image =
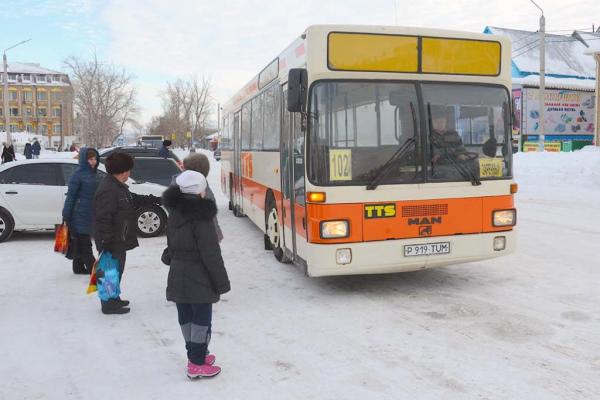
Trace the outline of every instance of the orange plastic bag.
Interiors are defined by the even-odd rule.
[[[55,238],[54,251],[64,254],[67,254],[69,245],[69,234],[67,225],[64,222],[56,231]]]
[[[97,285],[96,268],[98,261],[99,260],[95,260],[91,274],[90,279],[86,293],[89,294],[97,291]]]

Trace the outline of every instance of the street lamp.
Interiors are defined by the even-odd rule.
[[[539,67],[540,71],[539,100],[539,127],[540,131],[539,138],[539,150],[543,153],[545,139],[544,130],[545,126],[544,121],[545,93],[545,19],[543,10],[534,0],[530,0],[541,12],[539,33],[540,37],[540,54]]]
[[[4,105],[5,125],[5,129],[7,137],[7,144],[9,147],[12,143],[12,138],[10,130],[10,121],[8,84],[8,73],[7,69],[8,67],[6,53],[7,51],[12,49],[31,40],[32,39],[27,39],[7,48],[3,50],[3,63],[4,71],[3,75],[4,83]]]

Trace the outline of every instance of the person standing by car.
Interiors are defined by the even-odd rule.
[[[168,252],[164,262],[170,265],[166,293],[167,300],[177,303],[178,319],[186,345],[188,361],[187,374],[189,378],[210,377],[217,375],[221,371],[220,367],[213,365],[216,357],[208,352],[208,345],[210,341],[212,325],[212,304],[220,301],[220,296],[230,290],[230,282],[225,268],[213,219],[216,217],[217,209],[215,202],[206,198],[205,193],[207,186],[206,178],[199,172],[186,170],[176,178],[176,184],[169,187],[163,195],[163,202],[170,214],[167,232]]]
[[[5,163],[15,161],[16,159],[13,145],[8,145],[7,143],[3,143],[3,148],[1,156],[2,163]]]
[[[95,260],[93,253],[91,240],[93,220],[93,206],[94,196],[100,180],[97,173],[99,154],[95,148],[83,148],[79,154],[79,166],[69,180],[67,194],[62,213],[63,219],[69,228],[73,262],[72,269],[74,274],[90,274]]]
[[[36,137],[36,139],[34,139],[34,143],[32,145],[32,158],[34,159],[38,159],[40,155],[41,150],[41,146],[39,142]]]
[[[26,159],[32,159],[32,146],[30,142],[27,142],[24,147],[24,154]]]
[[[94,237],[97,249],[99,253],[103,251],[110,252],[113,258],[119,261],[119,280],[121,283],[126,260],[126,252],[138,246],[136,230],[136,208],[145,203],[160,204],[160,198],[152,195],[137,195],[130,192],[126,184],[134,165],[134,159],[126,153],[112,153],[106,160],[105,164],[108,175],[100,183],[96,192],[94,205],[95,217],[95,232]],[[129,305],[129,301],[118,298],[101,302],[101,309],[104,314],[124,314],[131,310],[125,306]]]
[[[159,151],[159,156],[166,159],[170,157],[170,150],[169,148],[172,144],[171,140],[164,140],[162,144],[162,146]]]

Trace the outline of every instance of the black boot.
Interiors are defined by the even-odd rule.
[[[131,301],[122,299],[119,297],[118,296],[116,300],[120,305],[120,307],[124,307],[129,305]]]
[[[121,306],[117,299],[111,299],[107,301],[101,301],[101,309],[103,314],[124,314],[130,312],[130,308]]]
[[[72,270],[74,274],[89,274],[87,271],[85,266],[83,262],[80,258],[74,258],[72,262]]]

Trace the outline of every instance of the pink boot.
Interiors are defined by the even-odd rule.
[[[199,365],[193,363],[189,361],[188,362],[187,374],[188,378],[193,379],[207,377],[213,377],[220,373],[221,369],[220,367],[207,364]]]
[[[212,354],[207,354],[205,358],[205,362],[204,364],[210,365],[214,365],[214,364],[216,360],[216,356],[215,356]],[[188,360],[188,368],[193,364],[192,362]]]
[[[215,363],[216,359],[216,357],[212,354],[207,354],[205,358],[205,364],[209,365],[213,365]]]

